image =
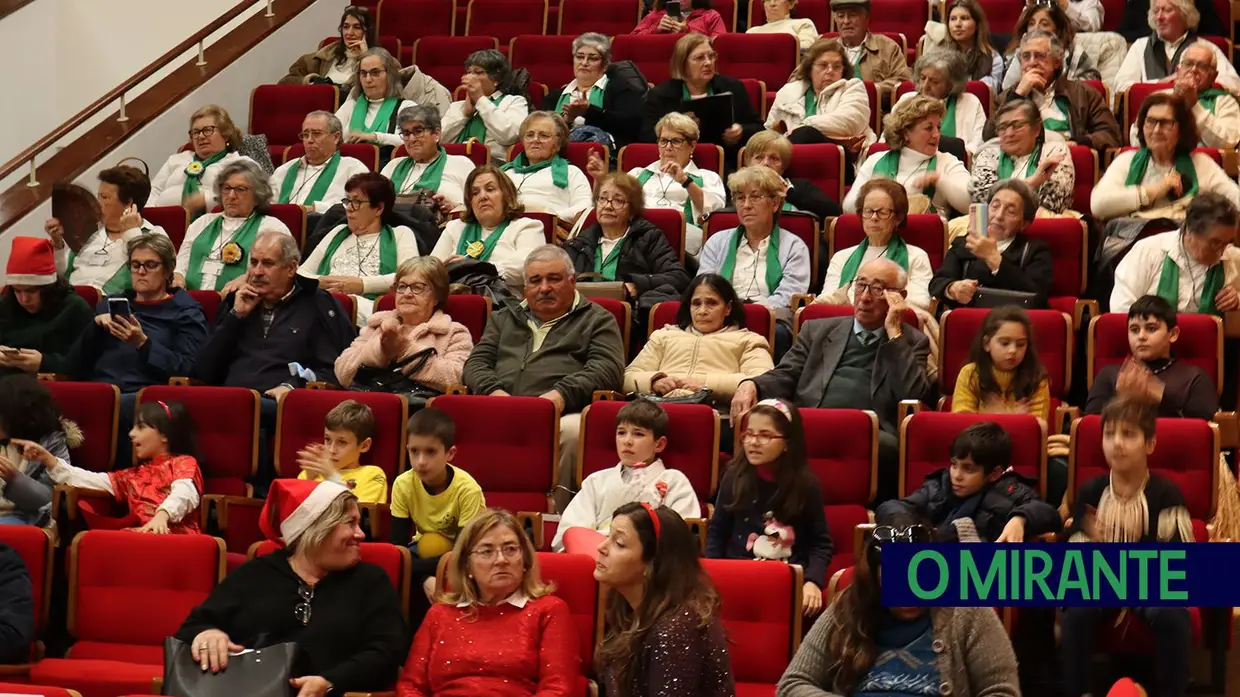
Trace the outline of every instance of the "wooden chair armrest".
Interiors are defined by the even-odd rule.
[[[445,388],[444,393],[446,395],[469,395],[469,389],[463,385],[451,385]]]
[[[919,400],[900,400],[898,407],[898,422],[902,424],[907,416],[918,413],[923,410],[924,406]]]
[[[32,665],[30,664],[11,664],[7,665],[0,665],[0,676],[9,677],[23,677],[29,675]]]
[[[338,390],[342,387],[323,381],[312,381],[305,384],[305,389],[318,390]]]
[[[1240,309],[1223,313],[1224,335],[1227,338],[1235,338],[1240,337]]]
[[[816,298],[815,294],[803,293],[793,294],[791,301],[791,308],[795,316],[795,314],[798,309],[813,303]]]
[[[375,531],[385,529],[380,524],[383,520],[385,516],[390,517],[390,507],[386,504],[382,504],[375,502],[362,502],[358,501],[359,512],[363,512],[363,519],[367,524],[365,531],[368,535],[369,539],[374,542],[387,542],[389,539],[380,539]]]
[[[536,550],[543,550],[544,536],[544,529],[542,513],[538,512],[526,512],[522,511],[516,513],[514,517],[524,530],[526,530],[532,541]]]
[[[1223,449],[1234,449],[1240,446],[1240,419],[1235,411],[1218,411],[1213,417],[1213,421],[1219,426],[1220,440],[1220,444]]]
[[[930,303],[927,310],[929,315],[932,317],[937,318],[939,317],[939,308],[940,302],[938,298],[931,298]]]
[[[945,409],[948,397],[945,395],[940,397],[936,405],[936,411],[941,412],[945,411]],[[900,418],[901,422],[904,419]]]
[[[1078,299],[1073,310],[1073,330],[1078,331],[1084,326],[1086,317],[1091,318],[1100,315],[1100,306],[1098,301],[1090,299]]]
[[[1080,418],[1080,408],[1073,406],[1064,404],[1060,404],[1055,411],[1053,425],[1048,427],[1049,435],[1068,433],[1071,425],[1076,419]]]
[[[162,694],[163,678],[161,677],[156,677],[152,679],[152,694],[158,695]]]
[[[77,502],[82,498],[92,498],[112,500],[115,496],[103,491],[76,487],[65,486],[65,497],[64,501],[69,520],[76,522],[78,518]]]
[[[625,395],[619,391],[611,390],[595,390],[592,394],[591,401],[624,401]]]
[[[38,381],[72,381],[72,376],[62,373],[47,373],[41,372],[36,375]]]
[[[704,555],[706,547],[708,529],[710,520],[702,518],[686,518],[685,521],[689,528],[698,538],[700,547],[700,553]]]
[[[185,376],[170,377],[167,384],[170,386],[200,386],[206,384],[198,379]]]

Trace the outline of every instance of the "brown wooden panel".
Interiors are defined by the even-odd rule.
[[[20,9],[26,5],[34,1],[32,0],[0,0],[0,19],[4,18]]]

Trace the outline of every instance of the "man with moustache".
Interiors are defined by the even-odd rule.
[[[552,401],[560,414],[560,480],[555,497],[557,508],[561,511],[571,498],[581,412],[590,402],[594,390],[620,390],[625,360],[621,334],[614,316],[601,306],[585,299],[577,292],[574,265],[567,253],[555,245],[543,245],[533,250],[525,259],[523,271],[524,299],[518,303],[513,299],[494,313],[483,336],[464,365],[462,380],[474,395],[538,397]]]

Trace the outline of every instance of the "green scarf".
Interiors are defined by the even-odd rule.
[[[255,211],[234,234],[229,241],[237,244],[242,249],[242,256],[237,262],[223,265],[222,271],[216,280],[215,287],[209,289],[201,287],[203,274],[202,269],[204,263],[211,254],[222,231],[223,214],[217,216],[192,243],[189,265],[185,275],[187,290],[220,290],[229,282],[245,273],[248,266],[248,251],[257,235],[263,215]]]
[[[690,101],[695,98],[691,96],[686,83],[682,82],[682,101]],[[706,89],[706,96],[714,96],[713,83],[708,83]]]
[[[395,274],[397,266],[395,236],[393,229],[388,225],[383,225],[379,232],[379,254],[380,264],[379,275]],[[320,276],[331,275],[331,263],[335,253],[345,239],[353,235],[352,231],[346,226],[342,226],[335,236],[331,239],[316,272]],[[365,294],[367,299],[376,300],[382,293]]]
[[[446,149],[440,147],[436,158],[429,163],[413,187],[417,190],[438,191],[447,159]],[[413,157],[405,157],[400,160],[393,172],[392,181],[398,196],[403,189],[405,182],[416,163]]]
[[[596,86],[592,86],[587,94],[587,100],[591,106],[601,109],[603,108],[604,94],[604,90]],[[560,114],[566,104],[571,101],[573,83],[569,83],[564,88],[555,108],[555,113]],[[570,128],[573,124],[569,124]]]
[[[487,133],[486,124],[475,107],[474,113],[470,116],[465,125],[454,141],[456,143],[465,143],[472,139],[476,140],[480,143],[485,143]],[[498,96],[488,97],[494,106],[498,106],[503,98],[502,94]]]
[[[626,238],[622,237],[614,246],[605,259],[602,257],[602,238],[595,247],[594,258],[594,271],[601,274],[608,281],[615,281],[622,249]]]
[[[817,115],[818,109],[818,103],[817,98],[812,86],[806,90],[804,96],[804,102],[805,116],[806,118]]]
[[[780,229],[776,223],[770,236],[766,257],[765,280],[769,294],[774,294],[782,281],[783,273],[779,258],[780,240]],[[744,226],[738,225],[729,244],[726,255],[719,273],[722,277],[731,281],[735,268],[737,252],[740,245],[746,243]]]
[[[1217,99],[1224,96],[1231,96],[1234,100],[1234,96],[1227,92],[1216,88],[1209,88],[1198,93],[1198,101],[1209,110],[1212,114],[1216,114],[1215,110]]]
[[[1180,173],[1184,186],[1183,196],[1194,197],[1198,190],[1198,178],[1189,153],[1177,153],[1174,162],[1174,168]],[[1135,154],[1129,166],[1126,182],[1126,186],[1140,186],[1152,159],[1152,154],[1148,148],[1140,148]],[[1171,200],[1181,198],[1177,196]]]
[[[511,171],[522,175],[534,173],[550,167],[553,183],[557,188],[566,189],[568,185],[568,162],[562,157],[557,155],[550,159],[539,163],[531,165],[525,152],[521,152],[511,161],[501,167],[501,171]]]
[[[873,176],[886,179],[897,180],[901,150],[890,150],[883,154],[873,169]],[[933,201],[936,193],[936,187],[932,185],[921,192],[930,199],[930,212],[936,211]],[[930,157],[927,163],[927,172],[932,172],[936,170],[937,162],[937,154]]]
[[[1224,279],[1224,270],[1221,260],[1207,270],[1198,307],[1198,313],[1220,315],[1215,305],[1215,297],[1223,285]],[[1178,311],[1179,290],[1179,276],[1180,272],[1178,264],[1168,255],[1164,259],[1156,295],[1166,300],[1171,306]]]
[[[396,97],[389,97],[384,99],[374,118],[368,125],[365,122],[370,100],[363,94],[358,96],[351,115],[348,130],[352,133],[372,133],[378,131],[382,131],[387,128],[391,121],[392,116],[401,100]]]
[[[958,96],[953,94],[948,96],[945,102],[946,106],[945,116],[943,117],[940,131],[942,136],[951,137],[956,137],[956,111]]]
[[[115,295],[123,293],[132,288],[132,273],[126,261],[101,288],[104,295]],[[67,265],[67,277],[72,275],[77,255],[70,249]],[[143,234],[149,233],[152,228],[145,226],[139,227]],[[106,236],[106,231],[102,234]]]
[[[841,273],[840,282],[837,287],[843,287],[854,280],[868,247],[868,238],[864,238],[846,261]],[[900,235],[893,233],[886,248],[885,258],[898,264],[907,272],[909,264],[907,245]]]
[[[1063,134],[1070,134],[1071,130],[1070,117],[1071,113],[1070,108],[1070,102],[1065,96],[1056,96],[1053,101],[1056,106],[1065,118],[1063,119],[1043,119],[1043,126],[1045,130],[1051,131]]]
[[[186,179],[182,188],[182,201],[191,195],[199,192],[201,185],[201,180],[207,168],[220,161],[230,153],[226,150],[223,150],[203,160],[196,154],[193,155],[193,159],[185,169]],[[191,168],[194,168],[196,162],[199,166],[196,173],[191,173]]]
[[[691,196],[686,195],[686,199],[682,211],[686,224],[696,225]],[[654,172],[648,169],[643,169],[636,178],[643,187],[649,179],[653,176]],[[702,176],[686,172],[687,177],[700,188],[704,185]]]
[[[314,185],[305,201],[306,206],[317,203],[322,200],[335,176],[341,159],[341,155],[338,149],[316,177]],[[294,194],[294,187],[300,167],[304,161],[304,157],[296,159],[287,172],[281,187],[279,203],[284,204],[292,203],[291,199]]]
[[[482,236],[482,228],[478,222],[472,222],[465,225],[457,245],[456,254],[462,255],[482,261],[488,261],[496,245],[510,222],[506,220],[502,223],[483,241]],[[474,253],[470,253],[471,246],[475,249]],[[475,244],[482,245],[479,249]]]
[[[997,168],[997,174],[998,180],[1005,180],[1011,178],[1015,169],[1015,160],[1008,154],[1000,149]],[[1025,172],[1022,178],[1026,179],[1033,176],[1036,171],[1040,161],[1043,143],[1039,140],[1029,157],[1025,168]]]

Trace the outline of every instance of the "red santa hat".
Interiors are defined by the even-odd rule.
[[[344,485],[330,481],[313,482],[308,480],[276,479],[271,486],[260,519],[260,529],[269,540],[287,545],[296,541],[327,509],[338,496],[349,491]],[[279,522],[279,531],[272,528],[272,511],[273,507]]]
[[[13,237],[6,269],[6,281],[7,285],[30,286],[38,286],[49,285],[55,282],[57,277],[54,252],[51,242],[45,238],[23,237]]]

